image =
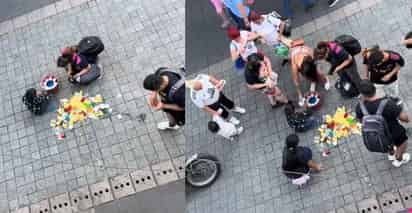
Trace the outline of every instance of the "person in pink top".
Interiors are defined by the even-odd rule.
[[[230,21],[229,20],[225,14],[225,8],[223,4],[222,0],[210,0],[210,1],[213,5],[215,9],[217,14],[221,17],[223,22],[222,23],[221,27],[224,28],[225,28],[229,25]]]

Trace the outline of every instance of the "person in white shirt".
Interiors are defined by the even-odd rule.
[[[255,33],[260,36],[262,37],[261,41],[266,44],[270,46],[275,47],[279,45],[281,37],[280,35],[282,35],[285,27],[285,23],[280,19],[275,17],[271,17],[270,15],[261,15],[254,11],[252,11],[249,17],[249,19],[251,22],[251,31]]]
[[[199,74],[192,80],[186,81],[186,85],[190,90],[190,95],[191,99],[196,106],[202,109],[208,113],[213,116],[220,116],[225,119],[228,119],[229,115],[228,110],[242,114],[243,114],[247,111],[243,108],[236,106],[234,102],[225,96],[222,91],[224,86],[225,82],[224,80],[218,80],[211,75],[203,74]],[[239,121],[235,117],[231,117],[229,121],[238,125]],[[221,111],[218,110],[221,109]]]
[[[231,38],[230,49],[231,57],[232,61],[236,61],[239,57],[244,60],[242,61],[247,61],[247,57],[252,54],[258,52],[258,50],[256,46],[255,45],[254,40],[258,38],[260,36],[256,34],[255,33],[243,30],[240,31],[236,28],[232,26],[229,26],[227,30],[227,34],[229,38],[230,40]]]
[[[209,121],[208,125],[208,129],[213,133],[217,134],[231,141],[233,141],[235,136],[236,136],[242,133],[243,131],[243,127],[236,127],[235,124],[232,123],[224,120],[224,119],[219,116],[213,116],[213,117],[212,121]]]

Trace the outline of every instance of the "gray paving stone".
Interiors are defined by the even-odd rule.
[[[404,207],[401,200],[399,192],[395,191],[393,192],[386,192],[380,195],[378,195],[378,200],[382,210],[382,212],[395,212],[395,213],[404,209]]]

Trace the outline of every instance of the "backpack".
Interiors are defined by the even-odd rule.
[[[104,49],[104,45],[100,38],[96,36],[87,36],[89,37],[85,37],[79,42],[78,46],[80,55],[81,54],[86,55],[92,55],[96,56],[101,53]]]
[[[335,38],[335,42],[336,42],[342,46],[350,55],[354,56],[360,53],[362,49],[362,48],[359,41],[355,38],[353,36],[347,35],[342,35]]]
[[[388,99],[383,99],[379,104],[376,114],[369,114],[363,102],[360,102],[360,108],[363,114],[362,123],[362,133],[363,141],[367,149],[372,152],[387,153],[392,150],[393,144],[391,136],[386,121],[382,115],[383,111]]]
[[[404,38],[406,40],[412,38],[412,31],[408,32]],[[411,49],[412,47],[411,43],[410,45],[409,43],[407,46],[406,44],[406,48]]]
[[[292,27],[290,19],[286,19],[286,20],[278,13],[275,11],[274,11],[270,13],[266,16],[268,22],[275,26],[279,31],[280,26],[278,26],[274,25],[275,20],[278,19],[282,20],[284,23],[284,25],[283,36],[288,37],[290,37],[292,32]]]
[[[185,84],[185,77],[184,72],[185,72],[184,68],[176,69],[178,70],[162,67],[154,74],[159,75],[160,75],[166,72],[170,72],[176,74],[179,78],[179,80],[173,85],[172,86],[167,95],[167,97],[171,102],[172,100],[173,102],[175,93]]]

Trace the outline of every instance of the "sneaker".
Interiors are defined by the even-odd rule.
[[[410,160],[410,154],[408,153],[404,153],[402,156],[402,160],[400,161],[396,159],[392,162],[392,165],[396,167],[400,167],[403,164],[405,164],[409,162]]]
[[[178,125],[172,126],[171,127],[169,121],[166,121],[158,123],[157,128],[160,130],[176,130],[180,128]]]
[[[311,83],[310,86],[310,90],[311,92],[315,92],[316,88],[316,83]]]
[[[324,87],[326,91],[327,89],[327,92],[330,88],[330,81],[329,80],[325,83]]]
[[[235,107],[233,107],[235,108],[231,110],[234,112],[238,112],[237,113],[243,114],[247,111],[245,109],[237,106]]]
[[[330,0],[328,1],[329,7],[332,7],[336,5],[339,1],[340,0]]]
[[[392,154],[388,154],[388,159],[389,161],[393,161],[396,160],[395,154],[391,155]]]
[[[240,121],[236,118],[232,116],[229,120],[229,122],[235,125],[241,124],[240,123]]]
[[[237,135],[240,135],[244,130],[244,128],[243,127],[239,127],[238,129],[237,127]]]

